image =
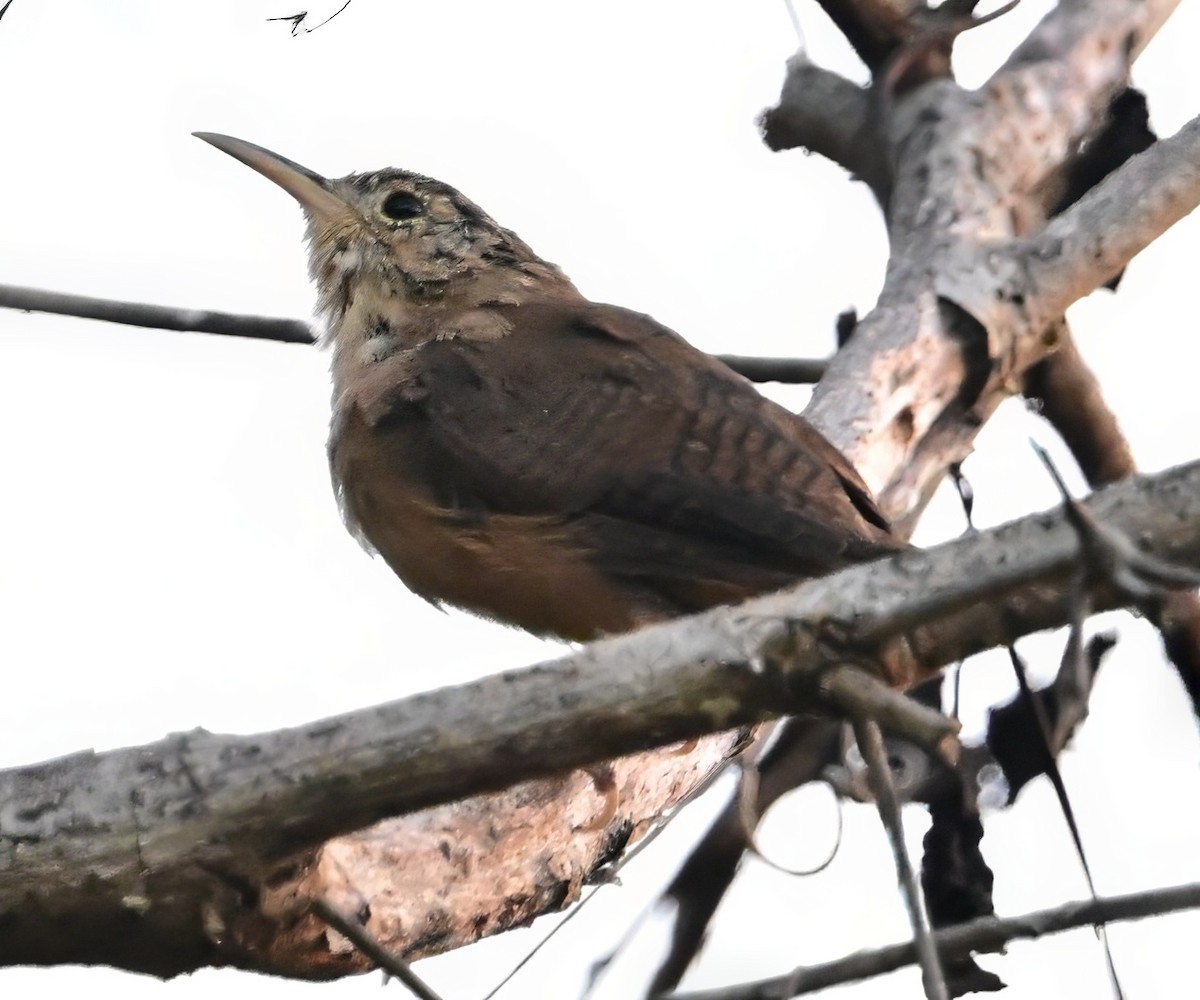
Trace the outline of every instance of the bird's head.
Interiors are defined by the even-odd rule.
[[[540,259],[518,236],[501,226],[453,187],[431,178],[394,168],[330,179],[262,147],[225,135],[197,131],[196,135],[278,184],[300,203],[308,222],[309,270],[319,292],[318,310],[333,331],[356,297],[393,299],[397,308],[419,310],[451,298],[459,306],[521,300],[521,291],[547,285],[571,286],[556,266]]]

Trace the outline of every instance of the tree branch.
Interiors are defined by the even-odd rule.
[[[1073,61],[1067,54],[1079,53],[1080,62],[1092,62],[1091,80],[1098,82],[1108,73],[1108,59],[1131,62],[1137,58],[1178,5],[1179,0],[1059,0],[1007,59],[1000,72],[1006,74],[1034,64]],[[1116,52],[1109,45],[1118,40],[1122,43]],[[1090,97],[1101,98],[1101,93],[1093,92]],[[1110,84],[1106,81],[1100,84],[1106,90]]]
[[[1074,338],[1064,319],[1059,321],[1053,334],[1058,346],[1046,359],[1029,371],[1024,388],[1025,395],[1039,403],[1041,414],[1062,437],[1091,487],[1098,488],[1133,475],[1136,470],[1132,452],[1115,416],[1104,399],[1097,379],[1080,354]]]
[[[407,987],[410,992],[420,1000],[441,1000],[440,996],[412,971],[408,964],[398,958],[380,945],[378,941],[366,931],[361,922],[351,918],[323,898],[313,902],[313,912],[345,937],[389,975],[397,979]]]
[[[891,54],[899,48],[911,33],[911,22],[915,13],[925,8],[924,0],[818,0],[821,7],[846,38],[864,64],[874,73],[884,65]]]
[[[983,252],[1042,227],[1055,188],[1050,179],[1065,172],[1080,145],[1106,122],[1111,97],[1127,84],[1130,64],[1175,4],[1170,0],[1084,4],[1064,0],[1023,48],[1023,58],[1010,61],[981,92],[966,93],[946,79],[916,89],[890,88],[875,95],[873,124],[867,129],[870,94],[861,91],[862,107],[843,113],[849,126],[828,141],[818,102],[807,103],[803,73],[821,80],[819,72],[798,59],[779,102],[777,127],[795,114],[798,134],[767,133],[768,145],[817,144],[807,137],[807,115],[816,114],[816,134],[838,161],[865,155],[874,170],[872,186],[886,212],[892,251],[879,303],[833,361],[805,414],[851,458],[870,483],[899,533],[907,532],[945,470],[968,455],[974,435],[1027,369],[1049,354],[1055,341],[1025,313],[1008,304],[1027,301],[1031,291],[1002,256]],[[699,880],[694,913],[678,918],[675,946],[660,979],[674,983],[702,934],[715,891],[708,880]],[[1030,603],[1017,599],[975,614],[979,627],[993,637],[995,619],[1027,613]],[[732,871],[740,847],[721,833],[725,823],[713,829],[724,872]],[[1173,633],[1178,649],[1200,655],[1200,645],[1183,620]],[[1073,8],[1085,11],[1063,31],[1063,15]],[[852,138],[862,132],[868,140],[856,148]]]
[[[140,748],[78,755],[0,774],[0,914],[23,914],[0,938],[0,964],[101,960],[160,975],[214,963],[315,974],[302,957],[314,936],[303,888],[315,862],[310,854],[286,856],[379,819],[649,747],[813,707],[844,705],[828,667],[862,655],[871,663],[879,644],[907,636],[883,658],[916,677],[981,646],[1065,622],[1080,543],[1062,512],[1038,515],[933,549],[849,569],[785,592],[594,644],[573,656],[280,732],[250,737],[217,736],[198,731]],[[1094,516],[1164,559],[1200,564],[1200,466],[1199,462],[1098,493],[1085,505]],[[462,943],[480,932],[443,925],[437,935],[402,919],[370,929],[383,946],[407,959]],[[432,832],[435,856],[446,822],[459,830],[467,803],[445,812],[430,809],[410,819],[404,850]],[[928,730],[922,707],[908,733],[931,746],[951,729]],[[362,967],[355,952],[328,956],[324,974]],[[1043,585],[1037,597],[1011,607],[1005,600],[1034,582]],[[1092,595],[1096,608],[1113,606],[1118,596],[1102,585]],[[574,889],[557,878],[543,888],[562,902]],[[972,615],[983,603],[994,624],[982,633]],[[371,831],[365,831],[344,850],[370,850]],[[327,863],[336,869],[340,840],[323,848]],[[398,829],[378,833],[383,848],[397,841]],[[618,780],[642,780],[634,761]],[[909,700],[892,693],[902,723]],[[729,743],[715,749],[706,766],[717,766]],[[490,803],[478,798],[471,806],[486,816]]]
[[[944,960],[974,952],[1000,951],[1008,941],[1037,938],[1077,928],[1157,916],[1200,907],[1200,882],[1157,890],[1068,903],[1061,906],[1010,918],[987,917],[934,932],[933,939]],[[773,1000],[810,993],[833,986],[878,976],[916,963],[915,944],[908,942],[852,955],[830,963],[798,969],[787,975],[719,989],[672,994],[672,1000]]]
[[[742,800],[743,790],[737,792],[698,842],[661,896],[676,901],[670,944],[651,981],[647,994],[652,997],[676,987],[702,946],[711,919],[734,878],[748,843]],[[837,720],[797,715],[783,721],[774,739],[759,759],[751,762],[757,771],[750,802],[754,816],[762,817],[773,803],[794,788],[817,779],[825,768],[840,757],[842,725]]]
[[[298,320],[235,314],[209,310],[193,310],[97,298],[18,286],[0,285],[0,307],[78,317],[134,326],[176,331],[206,333],[307,344],[313,343],[315,338],[309,325]]]
[[[1134,256],[1200,205],[1200,115],[1171,137],[1162,139],[1128,161],[1060,215],[1050,220],[1041,232],[1015,245],[1018,266],[1023,269],[1034,297],[1033,322],[1048,325],[1070,305],[1120,272]]]
[[[886,158],[881,137],[871,126],[871,97],[868,90],[812,62],[803,50],[788,60],[787,72],[778,104],[762,113],[760,124],[765,144],[774,151],[802,148],[826,157],[869,185],[879,201],[884,199],[888,175]]]
[[[901,818],[900,805],[893,782],[881,731],[875,722],[859,718],[853,721],[856,742],[866,764],[868,783],[889,839],[899,883],[914,936],[914,948],[921,968],[924,991],[928,1000],[948,1000],[949,996],[937,944],[932,937],[921,888],[907,851]]]
[[[715,356],[734,371],[753,382],[759,383],[774,382],[789,384],[814,384],[819,381],[827,367],[828,363],[826,359],[781,358],[722,354]]]
[[[309,325],[300,320],[178,308],[97,298],[33,288],[0,284],[0,307],[29,312],[41,312],[163,330],[203,333],[313,345],[318,337]],[[718,359],[753,382],[777,382],[789,384],[810,384],[819,381],[827,365],[824,359],[777,358],[735,355],[717,355]]]

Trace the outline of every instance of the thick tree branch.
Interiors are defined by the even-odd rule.
[[[1092,79],[1097,80],[1109,71],[1109,59],[1133,62],[1178,6],[1179,0],[1059,0],[1009,57],[1001,71],[1007,73],[1027,65],[1078,60],[1080,64],[1093,64]],[[1107,88],[1109,82],[1101,82],[1100,87]]]
[[[1041,232],[1017,244],[1018,265],[1023,269],[1033,296],[1030,310],[1034,325],[1048,325],[1070,305],[1120,272],[1134,256],[1200,205],[1200,115],[1171,137],[1160,140],[1119,168],[1060,215],[1049,221]]]
[[[1061,320],[1054,335],[1059,347],[1030,371],[1025,383],[1025,395],[1039,403],[1041,414],[1062,437],[1091,487],[1098,488],[1135,474],[1136,469],[1132,452],[1115,416],[1104,400],[1098,381],[1083,359],[1065,320]]]
[[[1011,122],[1004,149],[1022,165],[1018,189],[1034,196],[1042,215],[1051,208],[1082,146],[1103,131],[1113,99],[1128,86],[1132,64],[1178,4],[1178,0],[1066,0],[1055,5],[987,85],[990,99],[1008,110]]]
[[[933,938],[944,960],[975,952],[1000,951],[1009,941],[1036,938],[1077,928],[1157,916],[1200,907],[1200,882],[1158,890],[1068,903],[1058,907],[1010,918],[987,917],[935,932]],[[800,968],[787,975],[719,989],[673,994],[673,1000],[780,1000],[887,973],[915,963],[917,956],[912,941],[856,954],[823,965]]]
[[[1012,303],[1028,301],[1030,291],[1002,258],[988,255],[991,249],[1040,228],[1057,189],[1050,180],[1064,173],[1081,143],[1104,125],[1112,96],[1126,85],[1131,62],[1173,7],[1171,0],[1135,4],[1116,0],[1088,5],[1066,0],[984,90],[970,95],[944,80],[920,88],[864,94],[863,124],[846,131],[869,139],[854,153],[877,165],[873,186],[886,212],[893,253],[879,302],[834,361],[805,414],[855,460],[900,531],[906,531],[945,470],[968,455],[975,432],[1029,369],[1052,350],[1055,340]],[[698,913],[681,919],[665,982],[677,978],[711,911],[709,884],[701,885]],[[822,125],[820,102],[806,103],[806,90],[789,79],[774,116]],[[995,620],[1028,610],[1016,599],[975,618],[992,639]],[[736,861],[736,848],[728,837],[716,839],[727,873]],[[1199,648],[1185,627],[1175,632],[1179,649]],[[1072,9],[1084,9],[1084,16],[1063,17]],[[866,128],[868,105],[877,121]],[[767,136],[770,146],[780,144],[778,133]],[[829,153],[844,160],[835,143]],[[802,61],[793,68],[812,74]]]
[[[931,934],[921,888],[909,857],[901,820],[900,803],[896,793],[881,731],[876,723],[859,718],[854,720],[855,739],[866,765],[868,783],[888,836],[900,886],[914,936],[914,946],[921,968],[924,991],[928,1000],[948,1000],[949,995],[938,947]]]
[[[824,704],[838,688],[824,684],[825,670],[856,648],[908,636],[902,650],[915,676],[995,641],[1064,622],[1080,546],[1074,530],[1061,513],[1039,515],[928,551],[907,553],[768,597],[597,643],[570,657],[281,732],[251,737],[181,734],[153,746],[72,757],[0,774],[0,916],[23,914],[0,939],[0,964],[104,960],[159,974],[220,962],[315,973],[291,950],[314,938],[303,887],[311,856],[294,857],[281,872],[272,862],[381,818],[661,744]],[[1086,509],[1164,559],[1200,564],[1200,462],[1096,494]],[[445,927],[431,940],[425,927],[402,922],[369,928],[383,946],[406,958],[462,943],[464,932]],[[1005,595],[1026,591],[1036,581],[1043,588],[1016,617],[995,614]],[[358,966],[357,952],[330,958],[325,975]],[[985,600],[995,624],[981,635],[971,612]],[[462,812],[420,814],[425,823],[462,822]],[[1112,606],[1119,598],[1101,585],[1093,595],[1095,607]],[[571,892],[558,878],[545,891]],[[941,615],[945,628],[924,624]]]
[[[878,199],[883,200],[887,181],[887,163],[878,129],[872,128],[870,91],[812,62],[803,50],[789,59],[779,104],[763,113],[760,123],[765,144],[774,151],[802,148],[824,156],[848,170],[853,176],[867,183]]]
[[[1065,294],[1023,270],[1020,249],[1039,244],[1029,234],[1043,226],[1047,179],[1060,172],[1080,141],[1103,124],[1112,95],[1127,83],[1130,56],[1120,32],[1144,24],[1141,12],[1122,2],[1119,23],[1095,22],[1091,38],[1107,57],[1089,64],[1090,48],[1063,50],[1041,47],[1042,59],[998,74],[985,89],[968,93],[947,80],[936,81],[894,98],[883,126],[889,135],[894,182],[887,208],[892,254],[880,300],[832,363],[805,413],[851,455],[902,530],[947,467],[966,456],[975,432],[1030,368],[1053,348],[1044,331],[1058,320],[1067,303],[1110,277],[1137,248],[1185,213],[1195,169],[1179,152],[1168,166],[1163,149],[1148,151],[1150,174],[1140,156],[1108,179],[1118,185],[1140,173],[1143,193],[1160,181],[1168,191],[1152,203],[1164,205],[1135,234],[1118,237],[1120,252],[1105,251],[1104,266],[1080,265],[1087,274]],[[1080,220],[1092,228],[1111,218],[1094,211],[1101,186],[1050,225],[1056,234]],[[1102,245],[1104,229],[1078,229],[1076,250],[1083,253]]]
[[[345,937],[389,975],[397,979],[419,1000],[441,1000],[440,996],[412,971],[408,965],[379,944],[364,928],[361,922],[340,911],[326,900],[320,899],[313,902],[313,912]]]
[[[911,24],[914,14],[925,9],[924,0],[818,0],[821,7],[843,34],[866,66],[874,72],[881,68],[887,60],[911,33]]]

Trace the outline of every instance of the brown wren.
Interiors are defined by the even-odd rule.
[[[195,134],[280,185],[299,202],[306,216],[310,263],[326,343],[332,344],[333,414],[328,450],[335,488],[348,524],[418,594],[541,634],[579,641],[744,598],[899,549],[865,484],[847,460],[806,421],[760,395],[749,382],[646,315],[586,300],[562,272],[449,185],[408,171],[388,169],[331,180],[250,142],[211,133]]]

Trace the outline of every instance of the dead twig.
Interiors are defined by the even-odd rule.
[[[440,996],[419,977],[414,973],[408,964],[381,944],[362,923],[348,916],[323,898],[312,902],[312,911],[337,931],[347,938],[363,953],[389,974],[401,982],[418,1000],[441,1000]]]
[[[1067,307],[1114,277],[1132,258],[1200,204],[1200,117],[1193,118],[1171,137],[1161,139],[1104,178],[1098,185],[1047,223],[1042,232],[1013,244],[1014,264],[1025,272],[1032,294],[1027,296],[1035,325],[1046,329],[1059,319]]]
[[[868,778],[882,821],[887,832],[912,929],[926,997],[930,1000],[949,1000],[949,995],[938,951],[927,920],[923,895],[906,848],[900,814],[900,803],[895,793],[880,726],[872,719],[860,717],[853,720],[856,741],[866,764]]]
[[[933,940],[943,959],[978,952],[997,952],[1012,940],[1033,939],[1077,928],[1159,916],[1200,907],[1200,882],[1119,896],[1074,902],[1012,918],[986,917],[934,932]],[[918,960],[914,942],[903,942],[872,951],[859,952],[833,962],[801,968],[788,975],[717,989],[673,994],[671,1000],[779,1000],[877,976],[914,964]]]
[[[814,384],[820,380],[827,366],[826,359],[812,359],[761,357],[725,354],[715,356],[721,361],[736,372],[753,382],[776,382],[788,384]]]
[[[311,326],[297,319],[228,313],[214,310],[187,309],[99,298],[19,286],[0,285],[0,307],[29,312],[41,312],[154,329],[211,334],[303,344],[314,344],[318,338]],[[753,382],[776,382],[788,384],[810,384],[819,381],[828,363],[823,359],[778,358],[736,355],[717,355],[718,359]]]
[[[315,343],[315,337],[309,325],[299,320],[236,314],[210,310],[185,309],[99,298],[18,286],[0,285],[0,307],[32,312],[43,312],[148,328],[187,332],[205,333],[306,344]]]

